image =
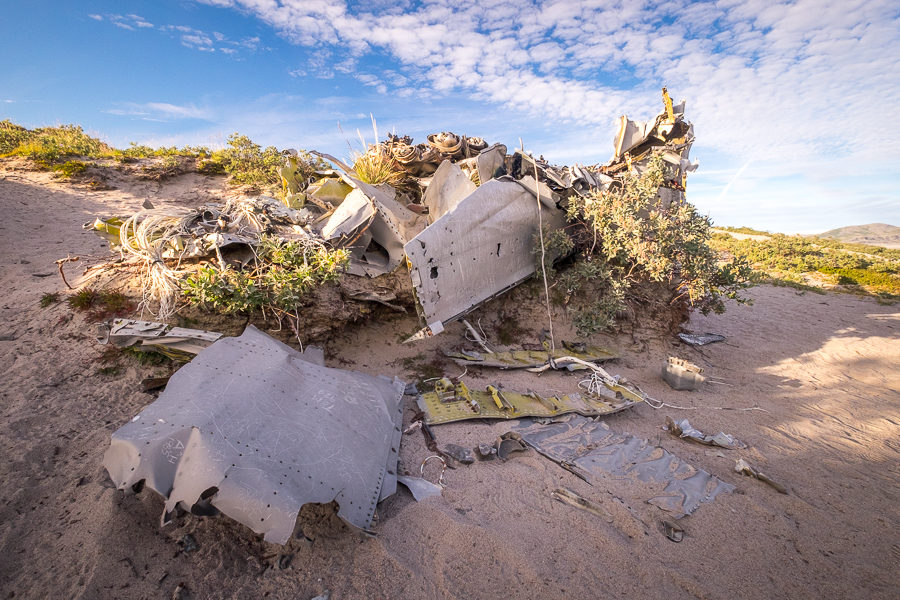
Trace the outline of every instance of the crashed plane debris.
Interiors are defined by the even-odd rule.
[[[787,495],[788,491],[785,486],[773,480],[765,474],[752,467],[748,462],[743,459],[738,459],[735,464],[734,471],[741,474],[757,479],[767,484],[780,493]]]
[[[435,390],[419,395],[417,402],[427,425],[439,424],[472,419],[518,419],[526,417],[552,417],[574,412],[586,416],[596,416],[612,414],[628,408],[644,399],[641,395],[624,386],[616,385],[607,396],[575,393],[560,395],[542,395],[531,390],[525,393],[503,390],[498,386],[488,385],[484,391],[471,389],[462,381],[454,382],[446,377],[435,382]]]
[[[100,219],[86,226],[118,240],[121,251],[144,264],[152,289],[144,291],[158,300],[161,320],[175,311],[173,296],[192,267],[186,264],[191,259],[215,259],[221,268],[246,266],[254,260],[253,248],[264,234],[350,252],[349,274],[376,278],[406,264],[423,327],[411,340],[439,333],[447,325],[533,275],[535,266],[534,247],[541,226],[552,231],[564,227],[569,198],[604,192],[630,172],[641,173],[655,156],[662,156],[675,175],[659,189],[660,203],[683,202],[686,174],[698,166],[689,160],[694,128],[684,117],[684,102],[675,106],[664,88],[662,113],[647,123],[621,118],[612,159],[603,165],[560,167],[516,149],[511,155],[503,144],[490,144],[480,138],[445,132],[428,135],[426,142],[414,145],[409,137],[392,135],[368,148],[365,155],[387,162],[403,181],[395,185],[366,183],[352,167],[327,154],[311,153],[336,165],[334,170],[320,170],[308,181],[298,168],[297,151],[284,151],[287,164],[280,172],[283,179],[284,202],[269,197],[235,198],[195,209],[177,208],[147,209],[132,216]]]
[[[164,323],[142,321],[129,319],[114,319],[110,321],[98,324],[98,340],[102,345],[110,344],[122,348],[131,347],[141,351],[154,351],[165,355],[174,360],[187,360],[222,337],[222,333],[171,326]]]
[[[678,336],[683,342],[693,346],[703,346],[709,344],[723,341],[726,339],[723,335],[712,333],[679,333]]]
[[[396,491],[403,381],[326,367],[316,357],[310,358],[249,326],[240,337],[220,339],[175,373],[158,399],[114,433],[103,462],[118,489],[129,489],[142,482],[166,498],[165,514],[179,506],[189,509],[202,500],[275,543],[285,543],[291,536],[299,510],[305,504],[338,501],[338,515],[353,526],[369,529],[378,502]]]
[[[662,377],[671,388],[675,390],[697,390],[702,383],[706,381],[706,377],[702,373],[702,368],[688,361],[675,357],[668,357],[667,362],[663,365],[662,372]]]
[[[665,487],[659,490],[659,494],[647,501],[678,518],[690,514],[703,503],[713,501],[719,494],[733,492],[734,486],[724,482],[704,471],[694,468],[669,452],[635,436],[612,432],[606,424],[580,416],[574,416],[567,421],[547,424],[524,423],[517,430],[526,443],[548,458],[562,465],[592,485],[606,477],[631,478]]]
[[[468,350],[452,351],[444,351],[445,355],[459,365],[465,367],[471,366],[504,369],[534,368],[539,367],[552,363],[557,368],[565,368],[569,370],[578,370],[587,368],[582,365],[565,359],[571,356],[586,362],[597,363],[619,358],[617,354],[609,350],[593,346],[577,349],[571,345],[565,347],[551,350],[515,350],[487,353]]]
[[[721,432],[715,435],[705,434],[692,426],[687,419],[675,422],[671,417],[667,417],[664,429],[681,438],[697,442],[705,445],[716,446],[728,449],[741,448],[746,448],[746,445],[733,437],[732,435]]]

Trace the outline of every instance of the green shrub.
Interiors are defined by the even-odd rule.
[[[70,160],[63,163],[54,165],[50,168],[61,177],[69,179],[76,176],[84,174],[88,167],[88,165],[82,161]]]
[[[285,240],[275,237],[265,236],[255,250],[258,258],[255,267],[244,270],[228,267],[224,269],[210,265],[205,266],[185,279],[182,285],[183,294],[190,302],[228,313],[247,313],[259,309],[279,310],[288,313],[295,313],[304,297],[319,285],[338,279],[350,258],[346,250],[329,250],[323,245],[297,240]]]
[[[41,296],[40,302],[40,308],[46,308],[54,304],[59,301],[59,293],[46,293]]]
[[[605,261],[609,279],[618,283],[607,288],[612,299],[601,304],[608,314],[619,297],[623,304],[626,291],[632,282],[639,280],[666,282],[673,290],[672,303],[683,302],[704,312],[723,312],[725,298],[746,302],[739,292],[750,285],[750,267],[740,258],[721,265],[718,252],[710,245],[711,235],[709,218],[699,214],[692,204],[676,200],[667,205],[659,199],[659,191],[665,182],[673,177],[664,161],[659,156],[652,158],[643,173],[631,172],[626,175],[621,185],[614,185],[605,191],[586,198],[575,196],[568,206],[569,221],[585,224],[585,230],[575,242],[584,258],[594,254],[595,259]]]
[[[866,291],[878,295],[884,294],[895,295],[900,294],[900,252],[887,249],[855,244],[846,244],[823,238],[791,236],[772,234],[768,240],[738,240],[728,235],[718,234],[712,237],[712,245],[718,250],[743,258],[768,277],[770,283],[779,280],[803,284],[806,275],[816,272],[831,276],[834,282],[841,285],[858,287],[857,291]]]
[[[224,169],[231,177],[231,181],[237,184],[249,185],[265,190],[273,190],[280,187],[280,177],[277,170],[282,166],[284,160],[277,148],[271,146],[263,149],[246,136],[235,133],[228,137],[228,146],[224,149],[213,153],[212,158],[222,164]]]

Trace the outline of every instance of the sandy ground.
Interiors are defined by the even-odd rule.
[[[610,479],[592,486],[531,450],[504,462],[479,462],[446,471],[443,496],[417,503],[403,490],[380,504],[373,538],[342,524],[330,506],[308,506],[301,512],[295,538],[283,547],[268,544],[228,518],[183,516],[161,529],[162,498],[149,491],[129,496],[112,488],[101,462],[111,434],[157,396],[138,391],[140,379],[165,369],[128,363],[118,376],[102,375],[92,325],[62,302],[42,310],[38,303],[43,293],[64,291],[53,261],[66,255],[101,256],[108,251],[99,238],[80,227],[95,216],[136,212],[142,202],[191,204],[222,192],[221,185],[189,175],[166,183],[113,181],[118,190],[92,191],[52,181],[46,173],[0,171],[0,363],[4,372],[0,408],[0,598],[170,598],[180,583],[195,598],[311,598],[330,589],[333,598],[894,598],[900,583],[900,485],[900,309],[847,295],[803,295],[786,288],[761,287],[752,291],[753,307],[731,307],[724,316],[694,317],[686,329],[724,333],[728,341],[696,349],[669,338],[625,335],[594,340],[618,348],[623,357],[607,367],[641,385],[651,396],[690,410],[639,406],[605,420],[613,430],[642,436],[738,488],[682,519],[685,541],[673,544],[662,533],[663,512],[645,502],[651,492],[633,481]],[[400,345],[400,336],[417,328],[414,317],[402,315],[337,335],[325,344],[327,364],[413,379],[431,364],[457,375],[458,367],[441,362],[440,349],[462,344],[461,325],[418,345]],[[496,303],[475,314],[494,341],[501,327],[517,326],[523,343],[536,343],[535,332],[546,325],[539,312]],[[574,392],[578,375],[471,372],[470,385],[499,382],[512,389]],[[671,391],[658,374],[669,354],[692,360],[722,382],[692,393]],[[706,433],[729,432],[750,445],[746,450],[720,450],[683,441],[661,430],[666,416],[685,418]],[[478,422],[434,426],[438,442],[475,446],[510,430],[510,423]],[[419,431],[403,437],[400,468],[413,472],[429,453]],[[604,507],[608,519],[554,501],[550,493],[564,486]],[[788,496],[732,470],[739,456],[791,489]],[[557,313],[557,338],[572,337]],[[404,425],[411,420],[413,399],[405,397]],[[196,551],[184,544],[187,533],[196,541]],[[76,276],[85,260],[66,269]]]

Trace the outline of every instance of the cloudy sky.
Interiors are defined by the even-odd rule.
[[[676,101],[684,98],[698,138],[691,155],[702,164],[689,181],[688,198],[719,225],[746,225],[774,231],[812,233],[846,225],[881,222],[900,226],[900,138],[895,131],[900,100],[900,4],[895,0],[801,0],[793,2],[726,0],[716,2],[572,0],[537,2],[526,0],[370,1],[318,0],[32,0],[5,5],[0,23],[4,55],[0,75],[0,117],[31,127],[75,122],[115,145],[220,145],[236,130],[264,145],[318,149],[343,157],[360,148],[357,130],[372,142],[371,113],[382,136],[390,130],[423,140],[426,134],[445,129],[519,146],[559,164],[606,162],[610,158],[617,116],[648,119],[661,110],[660,89],[665,84]]]

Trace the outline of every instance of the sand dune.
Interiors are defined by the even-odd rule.
[[[48,174],[7,170],[0,172],[0,272],[0,360],[4,373],[0,403],[0,592],[3,598],[169,598],[181,582],[194,598],[309,598],[331,589],[333,598],[894,598],[900,582],[900,509],[900,308],[848,295],[802,295],[789,288],[756,287],[753,307],[730,307],[726,315],[694,316],[687,329],[725,334],[727,341],[697,349],[646,334],[599,337],[594,341],[617,347],[624,355],[608,369],[637,383],[655,398],[690,410],[639,406],[605,420],[613,430],[642,436],[738,488],[682,519],[685,541],[674,544],[663,535],[660,510],[646,503],[648,490],[632,481],[611,479],[593,487],[532,450],[505,462],[481,462],[446,471],[444,496],[417,503],[403,490],[380,504],[374,537],[365,536],[339,521],[330,507],[307,506],[301,513],[296,536],[285,548],[267,544],[230,519],[183,516],[161,529],[162,499],[151,492],[128,496],[112,488],[101,462],[111,434],[156,397],[139,391],[138,381],[160,369],[129,364],[116,377],[100,374],[93,326],[63,303],[40,309],[42,293],[64,291],[53,261],[66,255],[103,256],[109,249],[80,225],[97,215],[135,212],[146,198],[159,205],[196,203],[224,192],[220,180],[180,178],[161,184],[120,180],[115,190],[93,191],[52,181]],[[465,332],[460,325],[418,345],[400,345],[398,334],[416,329],[414,316],[401,316],[337,335],[325,345],[327,364],[412,379],[418,364],[441,363],[440,348],[460,345]],[[472,385],[500,382],[509,388],[574,392],[578,374],[472,373]],[[672,392],[658,374],[669,354],[692,360],[723,384],[708,384],[698,392]],[[703,431],[731,433],[749,445],[746,450],[724,450],[688,443],[660,430],[667,416],[686,418]],[[472,422],[435,426],[438,442],[469,446],[492,441],[511,424]],[[517,320],[530,343],[544,324],[540,313],[493,303],[477,314],[490,337],[502,321]],[[403,437],[400,467],[416,474],[428,451],[418,431]],[[600,504],[611,516],[605,519],[554,500],[550,493],[563,486]],[[732,471],[739,456],[789,488],[788,496]],[[413,417],[412,398],[405,397],[404,425]],[[183,542],[189,533],[200,548],[188,553]],[[558,313],[557,336],[571,337]],[[75,276],[81,264],[66,267]]]

